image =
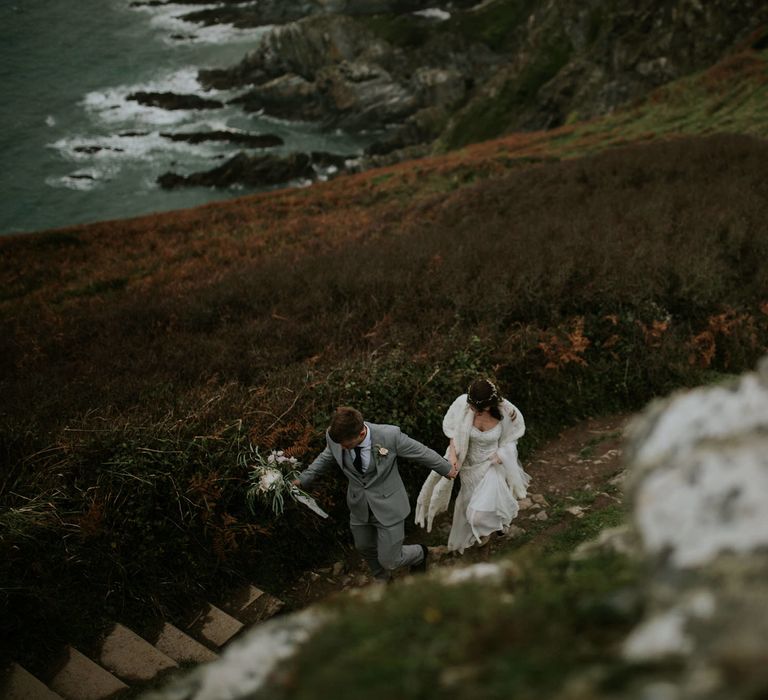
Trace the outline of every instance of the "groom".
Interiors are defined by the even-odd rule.
[[[347,502],[350,512],[350,525],[356,549],[361,552],[376,580],[389,581],[394,570],[409,565],[412,571],[425,571],[428,551],[425,545],[403,545],[405,518],[410,514],[410,506],[406,490],[398,471],[397,457],[401,457],[429,468],[451,479],[455,478],[457,472],[442,456],[406,435],[397,426],[366,423],[359,411],[350,407],[338,407],[334,414],[326,434],[327,447],[298,477],[294,484],[304,489],[312,484],[317,476],[328,471],[335,463],[349,480],[347,492]]]

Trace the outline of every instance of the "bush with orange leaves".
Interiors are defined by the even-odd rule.
[[[542,332],[542,340],[537,344],[544,356],[544,369],[551,370],[559,370],[571,363],[586,367],[588,363],[584,356],[591,343],[590,339],[584,335],[584,316],[571,319],[569,331],[558,329],[553,332]]]
[[[732,308],[727,308],[720,313],[708,317],[705,328],[690,339],[687,345],[689,350],[688,361],[690,365],[702,368],[710,368],[720,352],[723,369],[731,369],[737,361],[742,359],[745,354],[752,355],[760,346],[760,326],[766,327],[766,320],[744,311],[740,312]],[[762,313],[768,316],[768,306],[764,303],[759,306]]]

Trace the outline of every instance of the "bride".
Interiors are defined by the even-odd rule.
[[[488,379],[480,379],[471,383],[466,394],[459,396],[448,409],[443,421],[443,431],[450,441],[446,456],[452,466],[458,468],[461,487],[455,502],[453,519],[448,541],[448,550],[461,552],[476,543],[484,543],[484,539],[494,531],[504,531],[518,512],[517,500],[526,496],[530,476],[521,467],[517,452],[517,440],[526,432],[523,417],[517,408],[501,396],[495,384]],[[416,523],[430,531],[436,515],[448,509],[453,482],[432,471],[421,488],[416,507]]]

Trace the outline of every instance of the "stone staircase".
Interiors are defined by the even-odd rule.
[[[250,584],[236,591],[217,607],[208,603],[179,628],[167,622],[155,633],[143,637],[117,622],[106,635],[91,658],[70,646],[64,649],[61,660],[44,678],[37,678],[17,663],[13,663],[0,674],[0,700],[113,700],[132,689],[147,685],[161,674],[182,665],[199,664],[216,659],[220,650],[244,630],[275,615],[283,606],[282,601]]]

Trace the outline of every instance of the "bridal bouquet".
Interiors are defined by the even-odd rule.
[[[239,455],[239,461],[248,471],[249,484],[245,499],[252,514],[257,502],[270,507],[275,515],[281,515],[284,509],[286,496],[306,506],[322,517],[327,517],[326,513],[320,509],[314,499],[292,483],[298,476],[300,464],[296,458],[286,456],[282,450],[277,451],[273,450],[266,456],[261,453],[258,448],[250,444],[248,450]]]

